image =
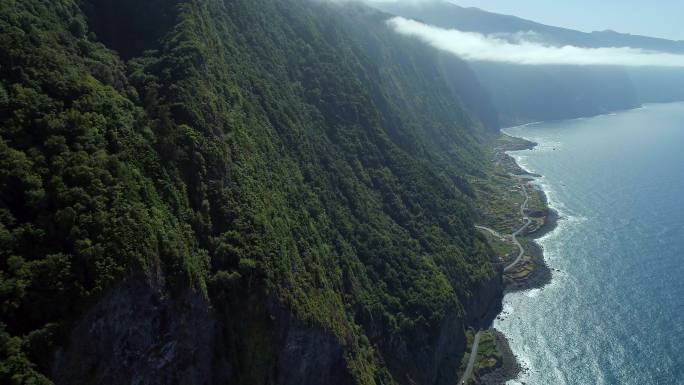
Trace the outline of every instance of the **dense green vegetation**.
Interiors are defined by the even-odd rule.
[[[101,45],[88,39],[85,22],[76,5],[68,1],[46,2],[2,1],[0,5],[1,51],[0,197],[0,270],[0,307],[3,329],[0,377],[17,383],[46,382],[35,371],[35,365],[45,373],[51,359],[49,355],[67,323],[131,269],[141,269],[152,275],[161,263],[171,281],[191,283],[199,290],[204,290],[209,264],[207,253],[199,248],[187,221],[172,212],[173,208],[160,195],[163,169],[152,142],[154,136],[144,110],[133,102],[135,90],[127,84],[122,61]]]
[[[343,6],[292,0],[194,0],[142,4],[132,1],[80,0],[0,0],[0,301],[0,383],[48,384],[53,354],[77,318],[124,277],[142,273],[174,294],[190,287],[203,295],[226,325],[225,344],[237,368],[235,383],[264,383],[278,354],[266,347],[260,327],[230,318],[234,310],[258,307],[257,299],[274,298],[288,306],[298,318],[334,333],[346,350],[348,368],[358,383],[424,383],[421,372],[445,318],[478,318],[467,309],[482,286],[501,279],[490,261],[491,249],[474,229],[474,192],[467,181],[473,175],[484,178],[482,143],[494,123],[483,124],[465,110],[469,99],[458,95],[459,81],[470,78],[465,65],[460,76],[449,76],[431,49],[387,32],[382,15],[360,6]]]

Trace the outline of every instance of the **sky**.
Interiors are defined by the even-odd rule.
[[[684,0],[449,0],[454,3],[463,6],[474,6],[488,11],[516,16],[545,24],[581,30],[587,32],[610,29],[620,32],[679,40],[684,40]]]

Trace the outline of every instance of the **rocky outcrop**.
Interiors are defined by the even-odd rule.
[[[495,329],[490,329],[495,339],[496,349],[501,355],[501,356],[493,370],[481,373],[481,377],[477,379],[477,384],[492,385],[498,385],[505,384],[510,380],[515,379],[522,369],[511,349],[508,341],[502,333]]]

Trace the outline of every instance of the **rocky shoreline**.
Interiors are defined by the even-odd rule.
[[[530,258],[527,262],[533,267],[530,273],[525,275],[523,279],[515,279],[513,274],[504,274],[505,294],[541,288],[547,285],[551,282],[553,271],[545,261],[543,247],[535,241],[555,230],[560,219],[556,211],[548,207],[548,200],[545,191],[539,191],[540,196],[546,208],[543,224],[532,232],[525,234],[525,249]],[[502,332],[492,328],[491,331],[495,337],[497,349],[501,356],[500,361],[494,370],[481,376],[480,378],[474,379],[476,384],[491,385],[504,385],[508,381],[516,379],[520,373],[524,370],[511,348],[508,340]],[[542,176],[528,172],[518,165],[514,158],[504,152],[532,149],[538,144],[521,139],[515,145],[501,149],[503,155],[498,159],[510,169],[512,173],[530,181]],[[505,316],[505,314],[499,314],[497,318]]]
[[[492,372],[485,374],[479,379],[479,383],[483,385],[499,385],[504,384],[508,381],[517,378],[518,374],[523,370],[516,357],[512,351],[508,341],[504,334],[496,329],[492,329],[492,333],[494,336],[497,349],[500,352],[501,356],[500,366]]]

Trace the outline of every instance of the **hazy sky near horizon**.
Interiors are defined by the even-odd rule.
[[[473,6],[492,12],[512,15],[550,25],[575,29],[587,32],[611,29],[620,32],[679,40],[684,40],[684,24],[681,19],[684,14],[684,0],[522,0],[449,0],[453,3],[462,6]]]

